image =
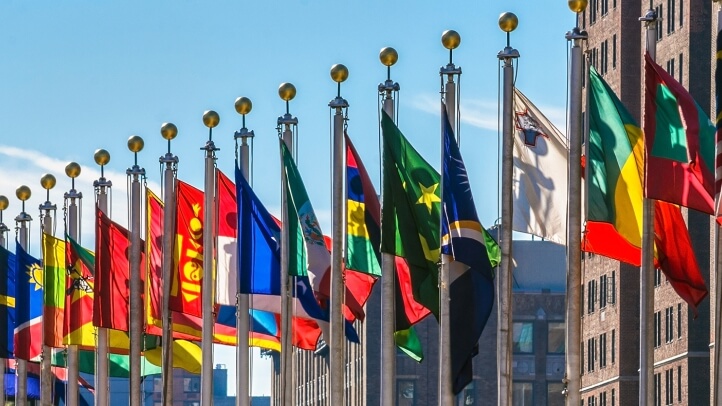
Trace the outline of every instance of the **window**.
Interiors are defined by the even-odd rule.
[[[679,11],[679,26],[681,27],[683,26],[684,16],[684,0],[680,0]]]
[[[587,372],[593,372],[595,367],[596,355],[596,341],[593,337],[587,341]]]
[[[671,60],[667,61],[667,74],[668,72],[670,76],[674,77],[675,75],[675,61],[673,57]]]
[[[590,25],[594,24],[596,22],[597,18],[597,6],[598,0],[591,0],[590,3]]]
[[[666,20],[667,24],[666,31],[668,35],[672,32],[672,30],[671,26],[673,26],[674,20],[672,16],[673,10],[673,5],[672,0],[667,0],[667,14],[664,19]]]
[[[606,392],[602,392],[599,396],[599,406],[607,406],[606,400],[607,402],[607,396]]]
[[[533,384],[530,382],[513,382],[512,389],[512,406],[531,406],[533,401]]]
[[[563,383],[559,382],[547,382],[547,405],[565,405],[565,396],[561,393],[564,388]]]
[[[654,344],[655,348],[661,346],[661,312],[655,312],[654,315]]]
[[[657,18],[656,23],[656,27],[657,41],[661,40],[663,36],[662,35],[662,24],[663,8],[661,3],[660,5],[655,8]]]
[[[680,53],[679,56],[679,80],[680,84],[683,84],[683,71],[684,67],[683,62],[683,53]]]
[[[396,406],[415,406],[415,380],[399,380],[397,383]]]
[[[606,307],[607,301],[607,294],[608,296],[607,287],[607,275],[601,275],[600,278],[599,285],[600,289],[600,306],[599,304],[600,309],[602,309]]]
[[[463,391],[456,396],[456,405],[476,405],[475,398],[475,381],[472,380],[463,390]]]
[[[584,373],[584,345],[583,341],[580,345],[580,364],[581,368],[580,375],[583,375]]]
[[[661,373],[654,374],[654,405],[657,406],[661,406],[661,375]]]
[[[616,8],[617,4],[617,0],[613,0],[613,8]]]
[[[672,342],[674,338],[674,307],[670,307],[665,310],[666,325],[665,338],[665,342],[668,343]]]
[[[612,68],[616,70],[617,54],[617,38],[616,34],[613,35],[612,48]],[[614,271],[613,274],[614,276]]]
[[[678,365],[677,370],[677,394],[678,402],[682,402],[682,367]]]
[[[513,349],[515,353],[533,353],[533,322],[513,322]]]
[[[611,290],[608,301],[609,303],[614,304],[616,303],[616,278],[615,271],[612,271],[611,280]]]
[[[665,405],[669,405],[673,404],[674,400],[673,391],[673,369],[665,370]]]
[[[611,390],[611,406],[615,406],[615,390],[613,387]]]
[[[681,330],[682,324],[682,305],[680,304],[678,304],[678,315],[677,332],[678,338],[680,338],[681,340],[682,334],[682,328]]]
[[[601,13],[602,15],[606,15],[608,12],[608,0],[601,0]]]
[[[587,400],[587,405],[590,406],[596,406],[596,400],[595,396],[590,396]]]
[[[599,340],[599,367],[602,368],[606,367],[606,341],[607,335],[608,334],[604,333],[600,335]]]
[[[588,313],[592,313],[595,311],[596,291],[597,293],[596,284],[596,280],[592,280],[588,282],[588,289],[587,296],[588,304],[587,302],[588,308]]]
[[[612,330],[611,335],[611,363],[614,364],[615,362],[616,354],[616,343],[615,330]]]
[[[189,392],[196,393],[200,392],[200,378],[198,377],[191,377],[189,378],[183,378],[183,384],[184,392]]]
[[[661,269],[657,268],[656,270],[655,268],[655,278],[654,285],[655,287],[659,287],[661,284]]]
[[[547,352],[554,354],[565,354],[565,323],[561,322],[548,322],[548,331]]]

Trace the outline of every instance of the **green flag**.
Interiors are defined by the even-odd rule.
[[[406,139],[387,114],[382,112],[383,144],[383,195],[381,251],[405,258],[409,265],[414,298],[438,316],[439,303],[438,294],[438,266],[440,259],[440,174],[422,158]]]

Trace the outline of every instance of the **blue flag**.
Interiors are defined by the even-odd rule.
[[[443,210],[441,251],[443,255],[450,257],[449,265],[450,281],[450,326],[451,370],[454,393],[460,393],[472,380],[472,359],[478,352],[478,341],[491,312],[494,301],[494,289],[492,265],[488,252],[488,244],[497,245],[488,235],[478,219],[466,170],[444,107],[443,109],[444,137],[444,148],[442,206]],[[498,247],[491,247],[492,252],[498,252]]]
[[[16,257],[14,254],[0,246],[0,322],[0,352],[0,358],[6,359],[13,358],[13,344],[15,320],[15,279]]]
[[[43,308],[43,270],[41,262],[27,253],[20,244],[16,242],[16,314],[14,344],[14,354],[16,359],[33,360],[41,355],[42,349],[43,323],[42,324]]]

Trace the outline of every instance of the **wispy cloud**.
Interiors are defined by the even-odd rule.
[[[50,191],[50,201],[58,207],[55,215],[56,235],[61,236],[64,230],[63,219],[64,194],[71,189],[71,179],[64,174],[67,162],[33,150],[25,150],[5,145],[0,145],[0,159],[3,163],[3,173],[0,179],[0,194],[6,195],[11,202],[3,217],[4,223],[13,230],[15,216],[21,212],[21,203],[15,196],[15,190],[21,185],[30,186],[32,193],[31,198],[26,202],[25,211],[32,216],[30,251],[35,254],[39,253],[40,229],[39,206],[47,200],[46,192],[40,185],[40,178],[46,173],[54,174],[57,181],[55,188]],[[80,214],[81,220],[80,238],[84,246],[92,247],[94,243],[94,191],[93,182],[100,177],[100,172],[95,162],[79,162],[82,168],[80,176],[75,179],[75,189],[83,195]],[[119,223],[127,227],[128,205],[126,174],[106,169],[104,176],[113,182],[110,205],[112,217]],[[148,186],[157,193],[160,189],[160,185],[148,181]],[[8,239],[14,239],[12,231]]]
[[[496,131],[500,128],[499,115],[501,110],[496,100],[462,98],[460,106],[460,118],[462,122],[475,127],[488,130]],[[414,98],[412,104],[414,108],[427,113],[437,115],[440,113],[439,97],[437,94],[423,94]],[[566,113],[564,108],[540,105],[542,106],[537,106],[558,129],[565,134]]]

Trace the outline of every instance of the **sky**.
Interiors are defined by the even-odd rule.
[[[242,95],[251,98],[254,108],[246,117],[246,126],[254,132],[252,186],[272,214],[280,215],[280,168],[276,120],[286,109],[276,90],[282,82],[293,82],[298,94],[290,103],[290,113],[298,118],[298,165],[325,234],[331,234],[330,110],[327,103],[337,95],[328,71],[334,63],[343,63],[349,70],[349,79],[341,85],[341,95],[350,103],[348,131],[378,190],[379,182],[378,84],[386,79],[386,70],[377,57],[380,49],[392,45],[400,55],[390,78],[399,83],[399,128],[428,162],[440,167],[440,67],[448,63],[449,54],[440,41],[443,30],[454,29],[461,35],[461,44],[453,53],[454,63],[461,68],[461,145],[480,219],[488,228],[499,218],[498,193],[498,129],[500,64],[496,54],[506,45],[506,37],[496,23],[501,12],[512,11],[519,17],[519,26],[511,35],[511,45],[522,54],[517,63],[516,84],[564,133],[568,44],[563,35],[574,26],[575,18],[565,1],[529,2],[516,0],[458,1],[339,1],[317,0],[249,1],[154,0],[98,1],[3,0],[0,5],[0,193],[11,201],[2,219],[12,229],[21,206],[14,193],[21,184],[29,185],[33,194],[25,209],[32,216],[30,252],[40,255],[39,206],[47,197],[38,180],[49,172],[59,180],[49,199],[58,206],[56,234],[62,235],[63,194],[72,187],[63,167],[74,160],[83,168],[74,188],[83,193],[81,243],[93,248],[93,181],[101,175],[92,153],[102,147],[112,154],[104,175],[113,182],[112,218],[127,226],[126,169],[134,163],[125,143],[130,135],[142,136],[146,146],[138,155],[138,164],[146,169],[148,186],[159,194],[162,174],[158,160],[168,146],[159,133],[162,122],[174,122],[179,132],[170,149],[180,158],[177,177],[202,189],[204,152],[200,150],[209,136],[201,120],[204,110],[218,111],[221,123],[213,130],[219,168],[232,177],[234,165],[234,132],[241,128],[241,116],[234,111],[234,100]],[[270,363],[256,355],[253,360],[253,395],[270,394]],[[216,346],[215,361],[229,368],[229,392],[235,394],[235,348]]]

